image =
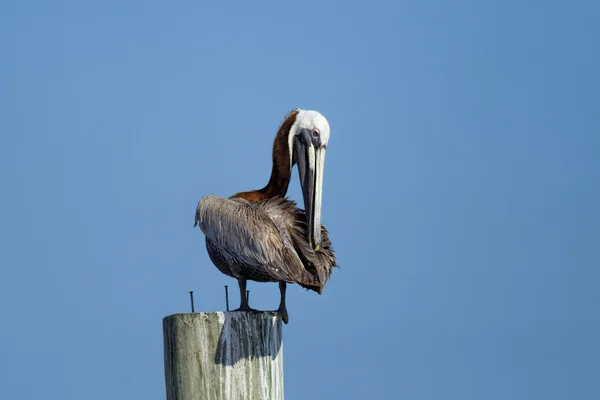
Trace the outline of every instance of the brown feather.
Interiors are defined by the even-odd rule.
[[[289,145],[288,140],[291,128],[295,122],[299,111],[296,109],[288,113],[280,127],[274,140],[272,157],[273,161],[272,173],[268,184],[262,189],[237,193],[230,197],[234,198],[239,197],[257,203],[277,195],[285,196],[288,188],[291,177],[291,165]]]

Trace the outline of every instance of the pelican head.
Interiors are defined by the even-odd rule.
[[[330,128],[327,119],[317,111],[298,110],[296,119],[290,130],[290,149],[293,156],[292,165],[297,163],[303,195],[304,205],[307,218],[309,237],[309,242],[315,251],[319,250],[321,243],[321,210],[323,175],[325,155],[330,133]]]

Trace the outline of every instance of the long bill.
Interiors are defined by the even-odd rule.
[[[309,135],[299,135],[296,144],[295,155],[295,160],[298,166],[300,181],[303,193],[304,205],[308,226],[309,242],[312,248],[316,251],[320,249],[321,245],[321,214],[322,194],[323,176],[325,155],[326,149],[322,147],[315,147]]]

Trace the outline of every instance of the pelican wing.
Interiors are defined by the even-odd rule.
[[[256,204],[241,198],[231,198],[227,199],[214,196],[206,196],[199,201],[196,212],[195,225],[199,224],[202,231],[213,244],[218,247],[223,257],[227,259],[229,263],[239,266],[243,269],[270,276],[271,280],[293,282],[300,280],[304,270],[304,266],[294,247],[292,238],[287,229],[289,215],[282,209],[277,208],[275,202],[267,201]]]

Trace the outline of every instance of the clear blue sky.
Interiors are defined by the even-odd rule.
[[[321,297],[295,286],[288,289],[290,322],[285,328],[285,399],[600,399],[600,289],[600,56],[598,50],[600,6],[593,1],[417,1],[395,2],[236,2],[7,1],[0,3],[0,222],[0,382],[5,399],[165,399],[161,319],[168,314],[189,311],[188,290],[195,290],[197,310],[211,311],[224,309],[223,284],[236,285],[209,262],[201,232],[192,228],[196,202],[206,194],[225,196],[263,186],[269,178],[271,141],[284,115],[294,107],[320,110],[333,127],[325,168],[323,221],[330,231],[342,269],[335,272]],[[279,294],[276,284],[250,284],[252,306],[275,309]],[[293,177],[289,196],[301,201],[297,175]]]

